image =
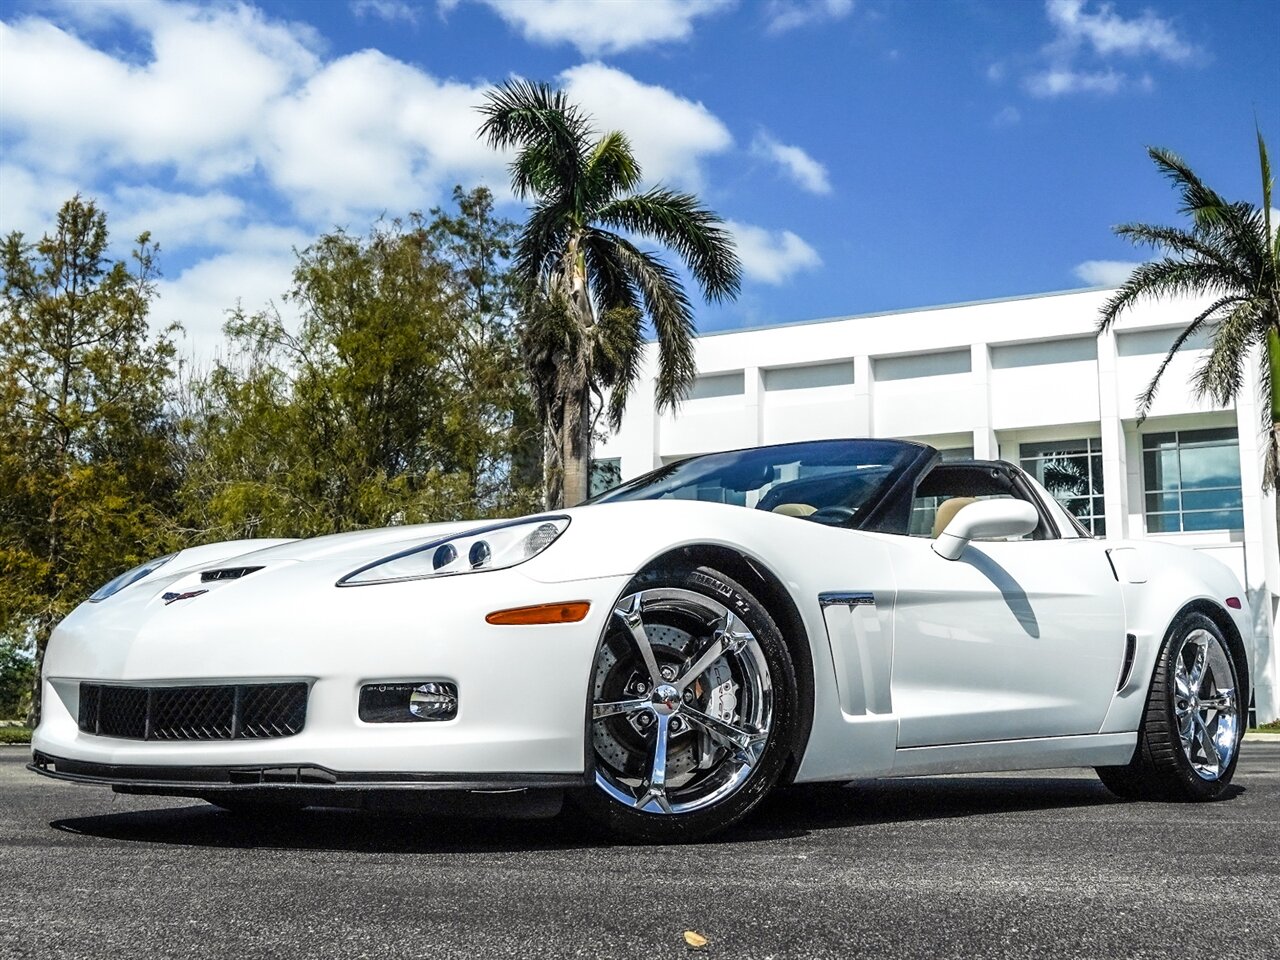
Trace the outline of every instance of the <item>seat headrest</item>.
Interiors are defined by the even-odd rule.
[[[936,540],[959,511],[970,504],[976,502],[977,498],[973,497],[954,497],[946,500],[939,504],[935,516],[932,532],[932,538]]]
[[[816,508],[810,505],[801,503],[782,503],[772,508],[772,512],[785,516],[802,517],[806,517],[816,512]]]

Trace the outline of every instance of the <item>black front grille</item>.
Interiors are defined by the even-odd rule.
[[[78,729],[94,735],[139,740],[166,741],[233,740],[287,737],[301,732],[305,721],[308,689],[305,682],[256,684],[168,686],[130,686],[111,684],[80,683]]]

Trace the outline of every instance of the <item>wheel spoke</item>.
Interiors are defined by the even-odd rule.
[[[1175,673],[1175,686],[1178,697],[1185,700],[1192,696],[1192,689],[1185,665],[1179,658]]]
[[[653,755],[645,792],[635,804],[637,808],[644,810],[654,803],[665,813],[673,812],[666,794],[666,771],[670,715],[658,714],[656,728]]]
[[[1211,735],[1203,718],[1197,715],[1195,721],[1200,746],[1205,755],[1206,766],[1211,766],[1216,773],[1221,766],[1221,759],[1216,743]]]
[[[699,654],[694,662],[673,684],[682,692],[691,683],[705,672],[714,662],[727,653],[734,652],[753,639],[753,635],[731,611],[727,611],[714,625],[709,642]]]
[[[740,762],[753,765],[758,761],[767,741],[767,734],[756,733],[733,725],[689,706],[685,706],[681,712],[687,720],[707,732],[717,743],[733,752]]]
[[[635,594],[630,598],[630,602],[625,608],[620,605],[613,611],[625,624],[639,652],[650,677],[651,683],[655,686],[664,682],[658,667],[652,646],[647,636],[641,614],[641,594]]]
[[[1193,662],[1188,674],[1188,685],[1193,693],[1198,693],[1204,680],[1204,676],[1207,659],[1208,646],[1206,642],[1199,642],[1197,646]]]
[[[646,698],[629,700],[609,702],[598,702],[593,704],[592,711],[592,720],[601,720],[615,715],[636,713],[648,707],[650,702]]]

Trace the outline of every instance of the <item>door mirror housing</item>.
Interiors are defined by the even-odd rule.
[[[1040,520],[1038,513],[1033,505],[1024,501],[1010,499],[977,500],[960,509],[932,545],[934,551],[946,560],[958,560],[971,540],[993,539],[1022,536],[1035,530]]]

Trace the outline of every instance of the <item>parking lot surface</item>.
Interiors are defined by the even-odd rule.
[[[50,781],[25,771],[25,748],[0,748],[0,958],[371,958],[598,957],[602,958],[765,957],[1280,957],[1280,743],[1245,743],[1232,798],[1208,805],[1129,804],[1114,800],[1088,771],[885,780],[785,790],[738,828],[713,842],[685,847],[635,847],[604,842],[571,815],[543,821],[468,821],[315,810],[271,823],[238,817],[197,801],[116,796],[106,790]],[[696,931],[709,942],[695,954],[685,944],[684,931]]]

